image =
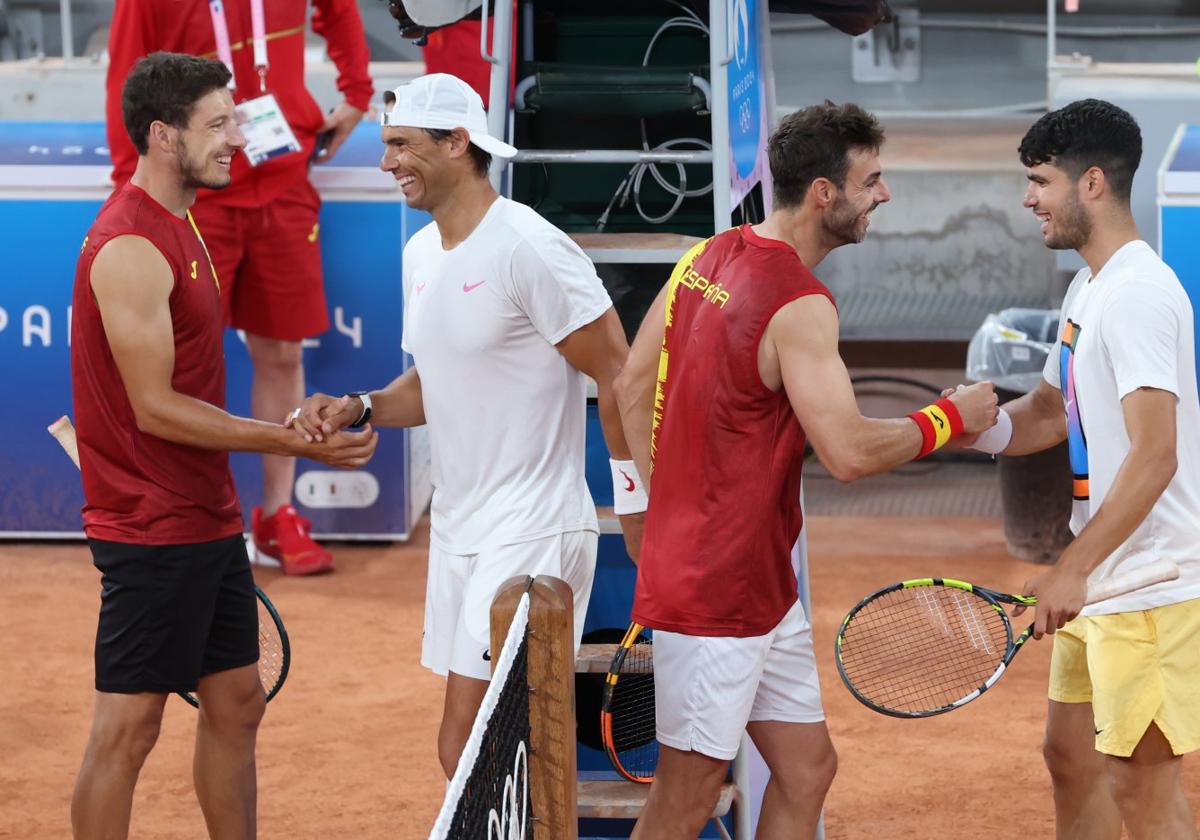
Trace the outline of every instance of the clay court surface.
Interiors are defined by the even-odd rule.
[[[998,519],[814,518],[809,522],[816,635],[828,720],[840,755],[840,770],[827,803],[827,837],[848,840],[936,840],[993,836],[1043,838],[1054,836],[1049,783],[1039,755],[1050,644],[1029,644],[994,691],[958,712],[925,721],[901,721],[877,715],[856,704],[838,680],[831,653],[836,623],[857,599],[879,585],[908,577],[951,575],[1001,589],[1017,589],[1037,568],[1007,556]],[[283,613],[295,653],[288,684],[269,708],[259,739],[259,836],[263,838],[373,838],[405,840],[426,837],[445,788],[435,754],[435,734],[442,698],[442,682],[418,666],[427,538],[424,527],[409,545],[337,547],[338,572],[322,578],[294,579],[261,569],[257,579]],[[68,801],[88,730],[93,693],[91,652],[99,595],[98,575],[80,544],[0,543],[0,837],[28,840],[69,837]],[[134,808],[133,838],[185,840],[206,837],[189,778],[194,711],[180,700],[171,699],[158,746],[143,771]],[[1186,772],[1193,809],[1200,811],[1200,759],[1192,758]]]

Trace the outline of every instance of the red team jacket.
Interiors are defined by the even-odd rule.
[[[784,392],[772,392],[760,381],[757,351],[768,322],[783,305],[808,294],[833,295],[807,270],[790,244],[757,236],[748,225],[720,233],[686,254],[671,275],[655,405],[653,448],[653,481],[638,571],[633,620],[651,628],[702,636],[758,636],[773,630],[798,598],[791,551],[801,529],[800,487],[805,435]]]
[[[228,206],[247,207],[263,206],[307,176],[307,167],[324,117],[319,106],[304,86],[304,33],[308,0],[267,0],[264,4],[269,66],[266,89],[275,96],[302,149],[250,168],[243,155],[234,156],[231,185],[218,192],[202,190],[200,199]],[[114,164],[113,181],[120,186],[132,176],[138,156],[125,130],[121,112],[121,88],[137,59],[159,50],[217,58],[215,40],[208,0],[118,0],[111,25],[106,90],[106,120],[108,141]],[[369,57],[363,26],[355,0],[313,0],[312,28],[326,40],[328,54],[338,69],[338,88],[350,105],[366,111],[374,89],[366,68]],[[252,31],[249,0],[227,0],[225,7],[237,86],[233,96],[237,102],[259,96],[259,77],[253,65]]]
[[[153,545],[199,543],[240,534],[243,524],[227,454],[181,445],[141,432],[108,343],[104,326],[89,283],[92,263],[101,246],[124,233],[141,236],[153,243],[171,266],[175,284],[169,300],[175,344],[175,365],[171,382],[175,391],[224,408],[225,396],[222,312],[217,279],[199,235],[190,220],[175,216],[138,187],[128,184],[113,193],[101,210],[83,242],[76,270],[71,331],[71,358],[74,407],[85,497],[84,524],[87,537],[114,542]]]

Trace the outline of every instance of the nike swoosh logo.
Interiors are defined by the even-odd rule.
[[[491,662],[490,651],[486,649],[482,655],[482,660]]]
[[[471,284],[464,283],[462,287],[464,294],[471,291],[487,282],[486,280],[484,281],[480,281],[479,283]]]
[[[627,482],[627,486],[625,488],[626,492],[630,492],[634,491],[635,487],[635,483],[631,477],[623,470],[618,470]]]
[[[190,267],[190,276],[193,280],[197,278],[197,261],[193,260]]]

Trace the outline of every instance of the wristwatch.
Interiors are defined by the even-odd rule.
[[[347,396],[359,398],[363,405],[363,411],[356,421],[350,424],[350,428],[360,428],[366,424],[370,419],[372,414],[372,403],[368,391],[354,391],[348,393]]]

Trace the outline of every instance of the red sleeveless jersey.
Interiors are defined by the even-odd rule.
[[[172,387],[178,392],[223,408],[225,399],[222,314],[217,277],[192,218],[177,218],[140,188],[128,183],[109,197],[85,238],[77,265],[72,312],[71,349],[74,407],[85,499],[83,514],[85,531],[90,538],[117,542],[154,545],[195,543],[225,538],[242,531],[242,518],[226,453],[181,445],[141,432],[110,349],[101,316],[90,287],[90,270],[96,254],[112,238],[124,235],[142,236],[161,252],[173,270],[174,286],[169,299],[175,347]]]
[[[790,244],[758,236],[748,225],[723,232],[692,249],[677,265],[669,282],[665,335],[659,363],[652,450],[653,477],[633,609],[634,620],[651,628],[702,636],[757,636],[772,630],[797,600],[796,574],[791,562],[791,549],[801,529],[800,487],[805,435],[783,391],[773,392],[762,383],[758,366],[759,344],[770,319],[786,303],[809,294],[832,295],[805,267]]]

